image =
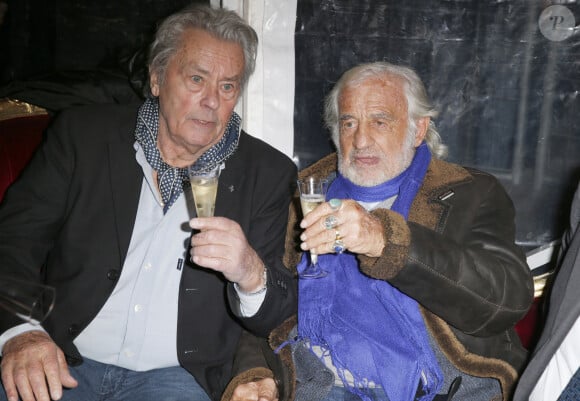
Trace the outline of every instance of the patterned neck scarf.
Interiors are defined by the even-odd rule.
[[[356,255],[346,252],[342,254],[325,254],[318,257],[320,266],[330,273],[323,278],[299,280],[298,330],[300,338],[309,338],[311,346],[319,346],[330,356],[344,384],[352,392],[366,401],[372,400],[368,388],[370,382],[381,385],[391,401],[414,400],[419,386],[426,392],[416,399],[422,401],[432,400],[443,383],[443,377],[435,355],[429,343],[428,334],[416,301],[398,290],[385,281],[373,279],[361,273]],[[411,164],[401,175],[383,184],[370,188],[357,186],[339,174],[328,189],[327,198],[352,199],[362,201],[378,201],[398,195],[391,209],[407,218],[410,207],[422,183],[431,158],[428,147],[424,143],[419,146]],[[301,272],[308,264],[305,254],[296,269]],[[346,379],[348,371],[354,377],[354,386]]]
[[[159,124],[159,107],[158,98],[147,99],[139,109],[135,135],[137,141],[144,151],[146,159],[151,166],[158,173],[158,184],[164,206],[163,209],[164,215],[182,192],[185,184],[189,183],[187,168],[178,168],[168,165],[162,158],[157,145],[157,140]],[[201,155],[193,165],[193,170],[206,170],[222,163],[236,151],[239,142],[241,118],[234,111],[226,127],[225,132],[220,141]]]

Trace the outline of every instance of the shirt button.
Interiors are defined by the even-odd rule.
[[[143,306],[140,304],[136,304],[134,307],[134,311],[137,312],[139,312],[143,310]]]
[[[144,269],[148,271],[152,269],[152,267],[151,263],[147,263],[144,265]]]
[[[134,354],[131,350],[125,350],[124,353],[126,357],[131,358],[135,355]]]

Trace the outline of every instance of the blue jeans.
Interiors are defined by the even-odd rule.
[[[72,389],[64,389],[61,401],[210,401],[209,397],[191,374],[181,367],[158,369],[142,372],[138,372],[110,365],[104,364],[85,358],[83,364],[75,367],[69,367],[72,376],[78,381],[79,385]],[[0,401],[6,401],[6,395],[2,388],[0,392]]]

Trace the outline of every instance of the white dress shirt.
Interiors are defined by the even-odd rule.
[[[129,248],[119,280],[112,293],[99,313],[74,341],[81,355],[99,362],[110,364],[137,371],[142,371],[179,365],[177,357],[176,340],[179,285],[185,258],[190,257],[186,252],[191,230],[188,223],[193,214],[187,209],[193,205],[191,191],[183,192],[164,216],[159,192],[153,179],[153,170],[147,162],[140,146],[135,143],[136,158],[144,173],[138,209]],[[255,295],[239,294],[243,316],[251,316],[257,312],[265,297],[265,292]],[[26,323],[8,330],[0,336],[0,348],[9,339],[25,331],[42,329],[42,326]]]
[[[579,316],[555,354],[552,357],[538,381],[529,398],[530,401],[556,401],[572,377],[580,366],[580,318]]]

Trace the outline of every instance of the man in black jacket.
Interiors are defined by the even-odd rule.
[[[562,239],[562,243],[557,264],[556,278],[550,288],[547,318],[541,336],[521,377],[514,396],[514,401],[547,401],[560,399],[565,400],[576,400],[580,395],[580,301],[578,296],[580,289],[580,184],[575,193],[570,214],[570,224]]]
[[[16,316],[0,314],[3,390],[0,399],[44,400],[57,399],[87,401],[105,395],[106,400],[217,400],[232,376],[233,357],[244,328],[263,337],[295,310],[295,283],[281,263],[291,186],[295,179],[295,167],[288,157],[242,131],[240,118],[233,110],[254,67],[258,41],[254,30],[232,11],[193,5],[164,20],[151,47],[149,63],[151,97],[137,106],[104,105],[70,109],[56,119],[37,153],[18,181],[9,189],[0,208],[0,274],[53,285],[57,296],[53,311],[41,326],[23,322]],[[214,217],[196,219],[186,171],[189,166],[198,171],[220,165],[221,172]]]

